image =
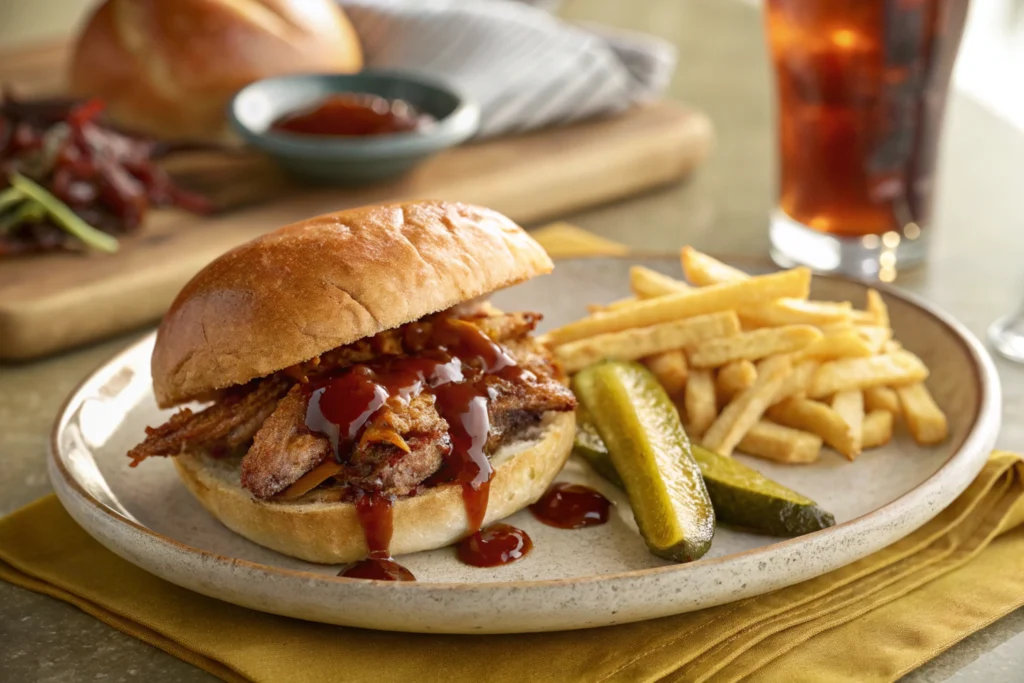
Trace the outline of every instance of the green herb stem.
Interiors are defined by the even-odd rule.
[[[43,187],[19,173],[13,173],[9,178],[12,188],[20,192],[24,197],[38,202],[58,225],[90,247],[105,252],[112,253],[118,250],[119,244],[116,238],[95,228],[84,221],[64,203]]]
[[[0,192],[0,212],[4,211],[8,208],[22,201],[26,197],[16,188],[10,187]]]
[[[47,216],[46,208],[41,204],[33,200],[29,199],[19,204],[4,215],[0,216],[0,233],[5,232],[23,223],[32,222],[39,222]]]

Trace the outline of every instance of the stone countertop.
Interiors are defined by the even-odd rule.
[[[679,68],[670,88],[670,97],[692,103],[710,114],[717,128],[718,144],[712,159],[687,183],[564,218],[593,231],[646,251],[673,251],[686,242],[715,253],[763,256],[767,249],[767,215],[774,198],[774,136],[771,83],[759,13],[746,4],[719,0],[644,0],[642,5],[606,0],[574,0],[566,5],[563,15],[658,34],[679,45]],[[928,266],[903,277],[896,284],[924,295],[953,314],[980,337],[992,320],[1024,300],[1024,200],[1018,181],[1024,174],[1024,135],[963,95],[952,94],[943,146],[932,251]],[[186,681],[215,680],[209,675],[109,627],[66,604],[0,582],[0,660],[6,681]],[[51,422],[67,393],[92,369],[140,335],[134,333],[38,362],[0,367],[0,452],[6,465],[0,483],[0,514],[5,514],[49,492],[43,460]],[[1024,613],[1021,609],[962,642],[906,678],[911,681],[1017,681],[1024,668]],[[1004,428],[997,445],[1010,450],[1024,451],[1024,427],[1016,425],[1024,413],[1024,368],[997,359],[1005,391]]]

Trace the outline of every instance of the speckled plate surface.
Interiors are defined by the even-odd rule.
[[[258,547],[224,528],[193,500],[167,460],[156,458],[131,471],[124,452],[143,437],[143,428],[167,419],[154,403],[149,372],[153,336],[125,350],[93,374],[71,395],[54,428],[49,469],[54,488],[71,515],[100,542],[129,561],[169,581],[210,596],[255,609],[316,621],[370,628],[419,632],[506,633],[583,628],[652,618],[703,608],[774,590],[848,564],[909,534],[949,504],[979,472],[995,439],[1000,419],[1000,385],[989,355],[965,328],[932,307],[894,291],[885,291],[897,337],[931,367],[930,389],[950,417],[951,439],[937,448],[918,448],[900,428],[892,444],[866,453],[852,464],[827,449],[818,464],[793,468],[737,456],[779,481],[812,497],[837,517],[836,527],[787,541],[719,527],[710,553],[698,562],[675,566],[647,553],[622,494],[573,459],[558,478],[597,487],[617,504],[609,524],[573,532],[546,527],[522,511],[509,520],[529,532],[536,547],[521,562],[491,570],[460,565],[450,548],[400,557],[419,579],[417,583],[387,583],[336,578],[338,567],[313,565]],[[677,261],[665,258],[600,259],[560,261],[554,273],[495,295],[495,303],[506,310],[537,310],[545,313],[545,329],[581,316],[586,303],[611,301],[628,291],[628,268],[635,262],[679,276]],[[847,280],[817,277],[812,297],[863,302],[864,286]]]

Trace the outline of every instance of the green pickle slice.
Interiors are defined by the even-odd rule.
[[[833,526],[835,522],[833,515],[821,508],[812,500],[766,477],[759,472],[732,458],[724,456],[692,443],[691,452],[700,467],[718,521],[776,536],[798,536]],[[584,458],[599,475],[620,488],[625,488],[608,452],[588,412],[581,408],[577,414],[578,429],[573,452]]]
[[[583,404],[580,402],[577,407],[577,430],[574,441],[573,452],[581,457],[603,478],[619,488],[624,489],[625,485],[615,469],[607,449]]]
[[[610,456],[611,461],[622,480],[637,524],[650,550],[656,555],[677,561],[691,561],[703,556],[710,547],[715,527],[715,514],[698,465],[691,454],[689,443],[673,404],[653,375],[639,363],[604,362],[588,367],[573,377],[573,390],[589,415]]]
[[[830,527],[836,524],[833,515],[821,508],[812,500],[766,477],[736,460],[693,444],[692,452],[700,467],[719,521],[775,536],[798,536]]]

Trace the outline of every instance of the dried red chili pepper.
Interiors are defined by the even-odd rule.
[[[155,159],[171,151],[190,149],[188,145],[171,146],[115,129],[100,120],[105,104],[99,100],[80,102],[65,99],[20,101],[5,92],[0,102],[0,191],[8,187],[10,174],[20,173],[32,179],[90,225],[112,235],[127,233],[139,228],[151,207],[176,206],[195,213],[207,213],[214,210],[212,203],[205,198],[177,186]],[[0,255],[63,248],[78,248],[78,242],[47,217],[38,220],[35,212],[28,212],[32,219],[8,226],[0,211],[0,251]]]

